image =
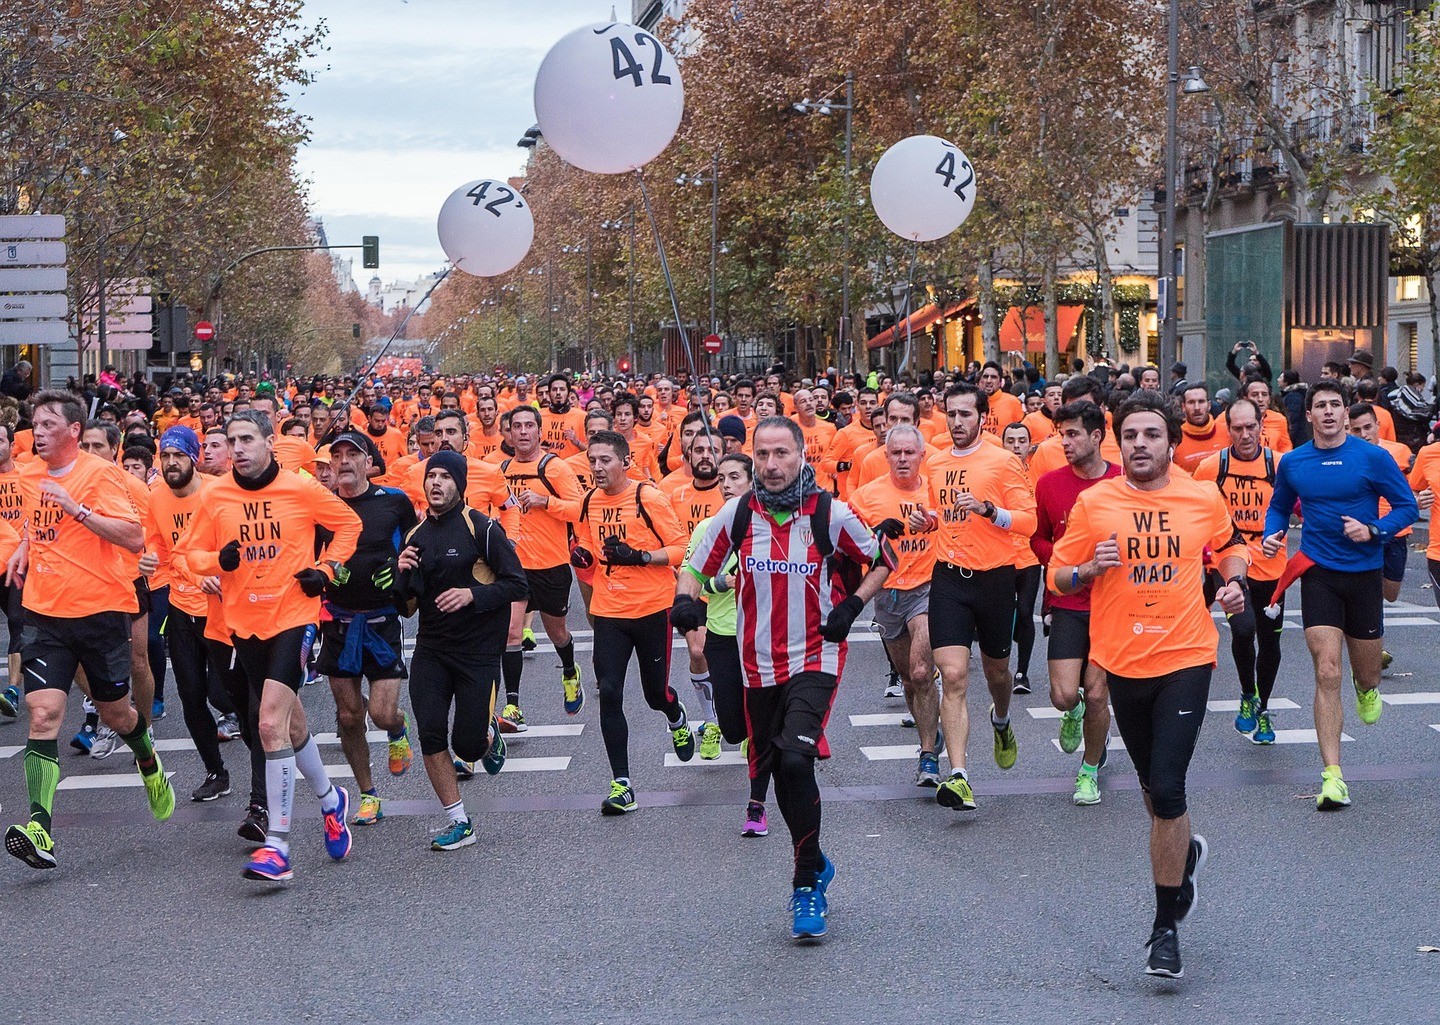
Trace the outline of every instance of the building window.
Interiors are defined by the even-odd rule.
[[[1399,324],[1400,345],[1407,356],[1408,372],[1418,372],[1418,325],[1413,321]]]
[[[1422,301],[1425,297],[1424,288],[1424,277],[1416,275],[1396,277],[1396,302]]]

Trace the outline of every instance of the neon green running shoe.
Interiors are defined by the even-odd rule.
[[[142,775],[151,812],[156,821],[165,822],[172,816],[175,808],[175,794],[170,782],[166,776],[157,752],[155,772],[149,775]]]
[[[584,704],[584,694],[581,685],[581,678],[579,666],[575,665],[569,672],[562,672],[563,707],[567,715],[574,716],[580,712]]]
[[[940,806],[957,810],[975,810],[977,806],[972,788],[967,779],[957,772],[940,783],[936,791],[936,801]]]
[[[707,722],[701,730],[701,742],[699,748],[699,755],[702,760],[715,760],[720,757],[721,749],[722,734],[717,722]]]
[[[1356,698],[1356,711],[1359,718],[1365,725],[1372,725],[1378,722],[1381,716],[1383,707],[1378,687],[1367,690],[1361,688],[1356,680],[1352,676],[1352,682],[1355,688]]]
[[[1083,740],[1083,722],[1086,706],[1083,698],[1074,708],[1061,714],[1059,729],[1059,742],[1062,751],[1067,754],[1075,753]]]
[[[991,723],[995,734],[994,743],[994,758],[997,766],[1003,770],[1008,770],[1016,764],[1018,753],[1018,743],[1011,723],[1007,722],[1003,728],[995,727],[993,722],[994,714],[994,705],[990,709]]]
[[[19,825],[10,826],[5,834],[5,848],[7,852],[23,861],[29,866],[36,869],[51,869],[56,867],[57,863],[54,853],[54,845],[53,840],[45,828],[38,822],[32,821]]]
[[[358,810],[352,821],[355,825],[372,825],[384,818],[381,797],[361,792]]]
[[[1077,774],[1073,799],[1073,803],[1078,806],[1091,806],[1101,804],[1101,796],[1098,784],[1098,775],[1087,772],[1082,768]]]
[[[608,796],[602,801],[601,810],[603,815],[611,816],[622,815],[635,810],[638,805],[633,787],[628,783],[617,780],[612,780]]]
[[[535,650],[538,646],[536,636],[532,628],[527,626],[522,629],[522,647],[523,651],[528,652]]]
[[[402,728],[401,735],[397,738],[388,740],[388,768],[390,773],[395,776],[403,775],[411,765],[413,760],[413,751],[409,739],[409,722],[408,713],[402,713]]]
[[[1351,802],[1346,785],[1338,767],[1326,768],[1322,774],[1322,785],[1316,801],[1317,811],[1336,810],[1349,806]]]

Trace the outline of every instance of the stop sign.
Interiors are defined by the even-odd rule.
[[[706,352],[710,354],[718,354],[722,348],[722,340],[720,335],[711,333],[704,338],[703,343]]]
[[[215,327],[209,322],[201,321],[196,324],[194,331],[194,336],[197,341],[206,342],[213,340],[215,336]]]

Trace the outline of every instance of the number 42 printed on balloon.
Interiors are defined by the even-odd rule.
[[[944,187],[949,190],[958,176],[961,180],[953,188],[954,193],[963,201],[967,200],[966,190],[974,183],[975,177],[973,168],[966,157],[953,145],[945,143],[946,151],[934,173],[944,178]]]
[[[616,81],[631,76],[635,88],[644,85],[643,66],[621,37],[614,36],[610,38],[614,75]],[[670,85],[672,80],[668,75],[662,74],[665,52],[658,40],[646,32],[637,32],[634,37],[636,45],[654,49],[654,60],[650,69],[649,82],[658,85]],[[604,34],[613,26],[595,30],[597,35]]]
[[[497,194],[504,193],[484,204],[484,208],[496,217],[502,216],[500,208],[516,199],[515,193],[508,187],[489,180],[482,180],[464,194],[473,200],[472,206],[479,206],[485,200],[492,185],[496,187]],[[524,206],[523,202],[516,202],[515,206],[519,208]]]

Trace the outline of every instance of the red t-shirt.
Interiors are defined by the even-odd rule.
[[[1100,478],[1088,479],[1080,477],[1068,463],[1059,468],[1045,473],[1037,480],[1035,492],[1037,519],[1036,531],[1031,539],[1031,546],[1041,564],[1048,567],[1055,545],[1064,534],[1070,512],[1081,493],[1103,480],[1120,476],[1122,467],[1107,460],[1105,473]],[[1047,606],[1085,612],[1090,611],[1090,587],[1086,586],[1071,594],[1049,593]]]

